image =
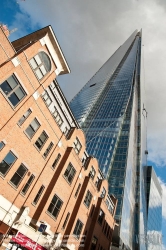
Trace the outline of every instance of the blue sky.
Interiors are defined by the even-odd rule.
[[[165,92],[166,94],[166,86],[165,82],[166,76],[166,62],[165,64],[166,52],[165,48],[166,40],[166,29],[160,25],[166,23],[166,2],[163,0],[125,0],[121,1],[115,0],[92,1],[70,0],[66,1],[58,0],[1,0],[0,17],[1,22],[8,25],[10,30],[17,28],[17,31],[11,34],[10,40],[14,40],[31,32],[48,25],[51,24],[66,58],[72,74],[59,77],[58,80],[67,99],[70,100],[100,67],[117,48],[122,44],[135,29],[143,29],[144,57],[144,64],[145,72],[143,72],[146,89],[147,102],[146,107],[148,111],[148,144],[149,156],[148,154],[149,165],[154,166],[157,175],[160,179],[163,190],[163,242],[166,247],[166,163],[166,113],[164,110],[166,103]]]

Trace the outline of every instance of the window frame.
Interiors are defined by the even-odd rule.
[[[5,173],[4,175],[1,171],[0,174],[1,176],[5,177],[10,170],[12,166],[13,166],[17,159],[18,159],[12,151],[9,151],[0,163],[1,165],[2,162],[6,162],[4,163],[7,164],[8,168],[9,167]],[[8,164],[5,160],[5,159],[10,152],[12,156],[13,155],[15,159],[14,160],[11,165]]]
[[[88,190],[85,197],[84,201],[84,205],[88,208],[89,208],[93,197],[92,193]]]
[[[76,173],[76,170],[71,163],[69,163],[63,175],[67,182],[71,185]],[[74,170],[74,174],[72,175],[71,176],[71,171]],[[72,178],[69,182],[70,175]],[[69,171],[68,169],[69,167]]]
[[[20,127],[26,120],[30,115],[32,112],[31,108],[29,108],[23,115],[19,120],[17,123]],[[26,117],[26,113],[29,111],[28,115]],[[23,119],[21,122],[22,117]]]
[[[43,155],[44,159],[46,159],[52,149],[54,145],[52,141],[51,141],[45,151]]]
[[[57,165],[61,157],[61,154],[59,152],[58,154],[54,161],[52,165],[52,167],[54,170]]]
[[[27,181],[23,188],[22,187],[21,194],[26,195],[27,192],[28,192],[29,189],[35,178],[35,175],[33,174],[30,175],[29,179]],[[24,189],[26,190],[23,192]],[[31,177],[32,177],[32,180]],[[31,179],[31,180],[30,180]],[[30,181],[30,182],[29,181]]]
[[[13,187],[18,188],[21,183],[26,175],[28,171],[28,169],[29,168],[25,167],[25,165],[21,163],[20,165],[15,172],[11,178],[9,182],[13,185],[11,186],[15,186]],[[22,166],[25,170],[24,174],[23,175],[22,177],[18,172],[21,168]],[[12,179],[14,179],[16,176],[20,178],[17,184],[16,183],[15,185],[13,181],[15,180],[12,181]]]
[[[0,147],[0,151],[5,147],[5,143],[2,141],[0,141],[0,145],[2,145],[2,147]]]
[[[35,142],[34,145],[37,149],[37,150],[41,151],[42,149],[49,137],[47,133],[45,131],[44,129],[38,138]],[[43,142],[41,138],[40,138],[43,134],[45,137],[44,141]]]
[[[38,191],[32,203],[33,205],[37,205],[37,204],[40,199],[45,188],[44,184],[43,186],[42,184]],[[35,202],[35,200],[36,200],[36,201]]]
[[[31,139],[33,138],[33,137],[36,133],[40,127],[41,125],[36,117],[35,117],[28,126],[25,130],[24,132],[30,140]],[[34,129],[32,125],[31,125],[33,121],[37,121],[36,124],[38,123],[38,126],[36,130]],[[35,133],[33,133],[31,137],[27,132],[27,129],[29,128]]]
[[[26,91],[18,79],[15,75],[16,74],[13,74],[10,76],[0,84],[0,91],[1,91],[3,95],[13,108],[16,108],[27,95],[27,92]],[[8,86],[8,88],[11,88],[10,92],[7,93],[5,93],[5,88],[4,91],[1,86],[3,84],[5,84],[5,81]],[[9,98],[14,94],[16,96],[19,101],[14,105],[10,99]],[[16,86],[12,89],[11,85],[8,83],[10,82],[8,82],[11,77],[13,78],[16,84]],[[20,87],[21,93],[22,91],[23,96],[20,100],[17,94],[16,93],[16,92]],[[7,89],[6,91],[7,92]]]
[[[83,228],[83,224],[84,225],[80,219],[77,219],[77,221],[75,225],[75,227],[73,233],[74,237],[78,239],[79,239]],[[79,234],[75,234],[79,232],[77,231],[80,231],[80,234]],[[79,228],[80,226],[81,224],[81,229]],[[74,232],[76,231],[76,233]]]
[[[92,166],[91,165],[91,169],[89,173],[89,177],[93,180],[94,180],[96,173],[95,168]]]
[[[39,52],[31,58],[28,62],[32,70],[39,81],[41,81],[50,71],[51,73],[51,69],[52,65],[51,60],[48,54],[44,51],[41,51]],[[41,53],[44,53],[47,57],[50,63],[50,69],[48,70],[45,63],[44,62],[43,57],[42,59]],[[37,66],[37,67],[34,68],[33,65],[32,61],[31,63],[32,59],[34,61]],[[43,72],[41,68],[42,68],[43,66],[46,72],[45,75]],[[40,78],[38,74],[38,73],[35,72],[39,71],[42,77]],[[38,56],[41,62],[40,63],[36,61],[38,60],[37,57]]]
[[[81,150],[82,146],[82,145],[79,140],[77,136],[75,140],[73,143],[73,147],[77,155],[78,154],[79,154]]]
[[[56,219],[57,219],[58,216],[60,211],[63,204],[63,201],[55,194],[53,197],[47,210],[48,215],[49,214]],[[56,208],[57,213],[56,211],[56,216],[53,215],[53,214],[55,210]],[[59,207],[58,209],[57,205],[60,200],[60,204],[61,203]],[[56,198],[56,202],[54,204],[53,202],[54,198]],[[52,210],[50,213],[49,209],[51,206],[52,205],[51,211]]]

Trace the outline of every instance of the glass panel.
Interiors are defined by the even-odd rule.
[[[11,91],[12,89],[6,80],[5,83],[4,81],[1,85],[1,88],[6,95],[8,95]]]
[[[20,101],[16,95],[17,94],[13,93],[9,96],[9,99],[13,106],[16,106],[19,102]]]
[[[17,187],[21,180],[21,178],[16,172],[11,179],[10,182]]]
[[[2,142],[0,142],[0,150],[4,147],[4,143]]]
[[[55,208],[52,214],[54,217],[57,217],[57,215],[59,211],[58,212],[57,208]]]
[[[39,52],[39,54],[42,59],[42,61],[48,73],[51,69],[51,62],[49,57],[48,56],[45,52]]]
[[[37,76],[39,79],[39,80],[42,79],[43,76],[40,70],[38,68],[35,72]]]
[[[18,168],[17,173],[18,174],[22,177],[24,176],[27,171],[27,169],[22,165]]]
[[[37,120],[38,119],[34,119],[31,123],[31,125],[35,132],[36,130],[37,132],[37,128],[38,129],[40,125]]]
[[[33,58],[35,58],[37,64],[40,65],[42,63],[40,58],[39,55],[37,55]]]
[[[47,73],[45,68],[43,64],[40,68],[41,72],[42,70],[43,75],[45,75]]]
[[[8,166],[3,160],[0,164],[0,173],[2,173],[2,175],[5,175],[10,167],[9,168],[9,164]]]
[[[19,99],[20,101],[25,95],[25,93],[21,87],[20,87],[16,89],[15,92],[17,96]]]
[[[27,135],[31,138],[32,138],[35,133],[35,131],[29,126],[25,131]]]
[[[11,88],[14,89],[18,84],[14,77],[12,76],[10,76],[7,80]]]
[[[51,202],[51,203],[56,204],[57,200],[57,196],[54,196]]]
[[[33,69],[37,68],[37,65],[33,57],[30,61],[30,63]]]
[[[49,212],[52,213],[54,207],[55,206],[51,203],[48,209]]]
[[[59,199],[56,205],[57,208],[60,209],[62,203]]]
[[[15,162],[16,158],[11,152],[9,152],[4,159],[4,160],[7,164],[11,166],[14,162]]]
[[[40,137],[40,139],[44,144],[45,140],[49,137],[44,133],[46,132],[43,132]]]

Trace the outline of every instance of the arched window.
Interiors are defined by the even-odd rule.
[[[40,52],[32,58],[29,62],[38,79],[41,80],[50,70],[51,72],[51,62],[49,57],[46,53],[42,51],[43,52]]]

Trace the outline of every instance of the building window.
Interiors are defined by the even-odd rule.
[[[74,145],[73,146],[76,153],[79,154],[80,150],[81,150],[82,146],[78,138],[76,136],[76,140],[74,141]]]
[[[63,121],[56,108],[54,107],[55,108],[51,111],[54,118],[56,122],[59,127],[62,125]]]
[[[33,181],[35,177],[33,174],[29,177],[29,178],[27,182],[21,192],[23,192],[21,193],[25,195],[27,192]]]
[[[84,204],[89,208],[92,198],[92,195],[88,189],[84,202]]]
[[[105,198],[106,193],[106,189],[103,187],[101,194],[100,198],[101,196],[101,198]]]
[[[66,126],[63,132],[65,136],[68,136],[69,130]]]
[[[47,92],[45,91],[42,97],[43,97],[44,101],[48,107],[52,102],[52,101]]]
[[[93,236],[93,237],[90,250],[95,250],[97,245],[97,241],[98,241],[97,237]]]
[[[60,211],[61,207],[63,203],[63,201],[56,195],[55,194],[52,200],[48,209],[48,211],[53,217],[57,218],[58,215]]]
[[[44,158],[46,158],[54,145],[52,142],[51,142],[45,151],[43,155]]]
[[[79,184],[76,191],[75,196],[76,198],[78,194],[81,187],[81,186],[80,182]]]
[[[42,185],[39,190],[33,202],[33,204],[35,204],[36,205],[40,198],[45,188],[44,185]]]
[[[83,223],[78,219],[74,230],[73,233],[75,237],[79,239],[83,226]]]
[[[51,72],[51,62],[49,57],[46,53],[42,51],[43,52],[40,52],[32,58],[29,62],[34,72],[39,80],[41,80],[50,70]]]
[[[1,141],[0,144],[0,151],[4,148],[5,144]]]
[[[14,107],[26,96],[26,94],[24,90],[14,75],[10,76],[7,80],[2,83],[1,83],[0,87],[7,98]]]
[[[15,187],[18,187],[21,182],[26,174],[28,170],[25,166],[21,164],[19,168],[17,170],[13,176],[10,181]]]
[[[63,225],[62,228],[63,230],[65,228],[69,218],[70,214],[71,213],[67,213],[67,215]]]
[[[11,167],[15,162],[17,159],[12,153],[13,152],[9,152],[6,156],[2,161],[0,164],[0,173],[4,176],[5,176]]]
[[[69,183],[71,184],[75,175],[76,171],[72,165],[71,163],[70,163],[67,168],[64,174],[64,176]]]
[[[89,176],[93,181],[96,173],[96,172],[93,166],[92,166],[90,171]]]
[[[59,161],[61,157],[61,154],[58,154],[55,160],[52,165],[52,168],[55,168]]]
[[[98,221],[101,226],[105,215],[102,209],[100,209],[99,216],[98,217]]]
[[[24,122],[32,112],[31,109],[28,109],[23,116],[22,116],[18,122],[18,125],[22,125]]]
[[[27,128],[25,131],[29,138],[31,139],[39,128],[40,126],[40,124],[36,118],[35,118]]]
[[[45,131],[43,131],[40,136],[35,143],[36,147],[40,150],[41,150],[48,138],[48,136]]]
[[[97,181],[96,179],[95,185],[97,188],[98,189],[99,189],[101,181],[100,177],[97,176]]]

